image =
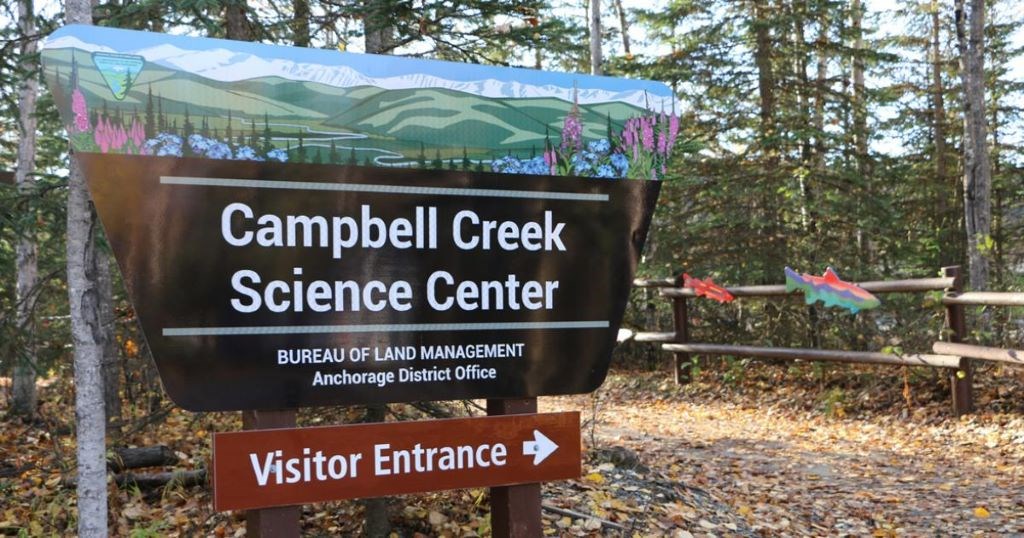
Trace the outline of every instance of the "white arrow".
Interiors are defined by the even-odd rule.
[[[533,465],[538,465],[557,449],[560,447],[552,441],[538,430],[533,430],[534,440],[523,442],[523,452],[524,456],[534,455]]]

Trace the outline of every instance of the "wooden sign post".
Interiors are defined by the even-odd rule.
[[[300,522],[301,506],[280,506],[246,511],[246,536],[257,538],[296,538],[300,536],[301,526]],[[281,410],[279,411],[242,411],[243,430],[254,430],[288,428],[296,426],[296,410]]]
[[[491,513],[491,527],[494,538],[526,538],[542,536],[541,503],[540,482],[508,486],[492,487],[490,491]],[[502,416],[533,413],[537,413],[537,398],[526,398],[513,400],[487,400],[487,411],[489,416]],[[577,435],[577,445],[579,440]]]

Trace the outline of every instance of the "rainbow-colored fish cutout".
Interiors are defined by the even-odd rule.
[[[835,306],[848,309],[855,314],[861,310],[876,308],[880,305],[880,301],[869,292],[855,285],[841,280],[833,268],[828,267],[820,278],[806,273],[801,274],[785,266],[786,282],[786,292],[800,290],[804,292],[806,304],[812,304],[817,301],[823,302],[825,306]]]

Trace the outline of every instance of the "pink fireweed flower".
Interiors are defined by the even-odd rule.
[[[94,140],[99,147],[102,153],[107,153],[113,151],[120,150],[128,140],[128,135],[122,126],[113,124],[106,118],[102,118],[95,128],[94,135]]]
[[[87,132],[90,128],[87,105],[85,98],[80,89],[75,88],[72,94],[72,111],[74,115],[74,127],[77,132]]]
[[[137,149],[141,149],[145,141],[145,132],[141,123],[134,119],[128,133],[129,137]]]
[[[554,148],[547,150],[543,153],[543,157],[545,164],[549,167],[550,174],[555,175],[557,172],[557,155]]]
[[[113,149],[119,150],[123,148],[128,139],[128,135],[125,130],[121,125],[116,125],[113,129]]]
[[[94,131],[94,141],[99,146],[101,153],[106,153],[109,151],[111,143],[110,137],[109,128],[106,118],[101,118]]]
[[[579,117],[574,111],[567,115],[564,121],[561,146],[565,150],[580,150],[582,147],[582,124]]]
[[[654,150],[655,147],[654,142],[654,137],[653,118],[644,118],[641,122],[641,138],[644,150],[649,152]]]
[[[636,122],[634,118],[630,118],[626,123],[624,130],[624,146],[629,147],[633,147],[637,143],[636,128]]]

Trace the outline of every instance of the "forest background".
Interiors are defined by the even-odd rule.
[[[727,285],[779,283],[784,265],[814,274],[832,264],[844,278],[866,280],[936,275],[942,265],[963,265],[974,289],[1017,290],[1024,284],[1024,171],[1024,132],[1020,115],[1024,100],[1024,38],[1020,0],[984,1],[984,152],[988,158],[989,203],[981,210],[988,229],[967,231],[964,183],[968,153],[964,53],[970,34],[967,17],[957,25],[958,2],[929,0],[862,0],[665,1],[643,8],[618,0],[601,3],[596,34],[589,3],[535,0],[506,2],[348,1],[294,2],[110,2],[92,7],[95,24],[184,34],[239,38],[274,43],[581,72],[596,70],[611,76],[644,77],[668,83],[678,92],[683,129],[678,142],[687,150],[664,189],[640,275],[665,278],[686,271]],[[63,22],[62,4],[5,1],[0,6],[3,45],[0,66],[0,171],[19,172],[0,185],[0,372],[32,363],[38,373],[66,367],[70,326],[67,307],[65,230],[68,169],[67,145],[49,95],[33,83],[38,72],[35,41]],[[933,338],[937,309],[921,309],[918,298],[895,298],[881,311],[853,317],[818,309],[774,304],[720,308],[698,303],[695,340],[867,348],[924,349]],[[1012,308],[985,313],[976,340],[1006,346],[1021,335]],[[635,297],[629,325],[650,329],[668,324],[666,307],[651,292]],[[119,320],[131,317],[121,286],[113,283]],[[19,147],[31,141],[33,160],[19,159]],[[899,340],[882,339],[882,331],[907,335]],[[29,90],[39,98],[29,104],[24,97]],[[138,342],[126,332],[120,342]],[[22,136],[26,125],[35,137]]]
[[[667,0],[652,5],[613,0],[593,5],[576,1],[302,0],[248,2],[235,0],[142,1],[83,4],[95,24],[152,31],[557,70],[655,79],[671,85],[678,93],[685,156],[678,159],[663,190],[641,268],[641,276],[670,277],[685,271],[727,285],[780,283],[784,265],[815,274],[831,264],[849,281],[934,276],[942,266],[963,265],[970,289],[1024,290],[1024,80],[1021,0],[741,0]],[[75,233],[82,221],[65,136],[50,97],[38,84],[37,40],[65,22],[63,5],[3,0],[0,4],[0,348],[0,376],[15,380],[3,386],[9,411],[31,417],[38,402],[18,380],[71,378],[76,317],[69,310],[69,287],[75,290]],[[695,304],[693,338],[700,341],[881,350],[928,349],[941,327],[937,296],[886,297],[883,309],[854,316],[795,303]],[[86,274],[98,284],[98,324],[111,332],[90,343],[99,350],[105,379],[107,428],[131,428],[131,419],[166,408],[119,278],[100,236],[98,257]],[[1019,309],[974,310],[973,342],[1018,348],[1024,334]],[[650,330],[668,326],[668,312],[654,294],[637,292],[626,324]],[[635,364],[664,364],[652,347],[634,346],[621,359]],[[972,49],[972,25],[984,4],[979,35],[984,49]],[[986,186],[990,202],[978,204],[977,188]],[[141,409],[121,409],[121,397]],[[972,50],[983,51],[983,63],[972,59]]]

